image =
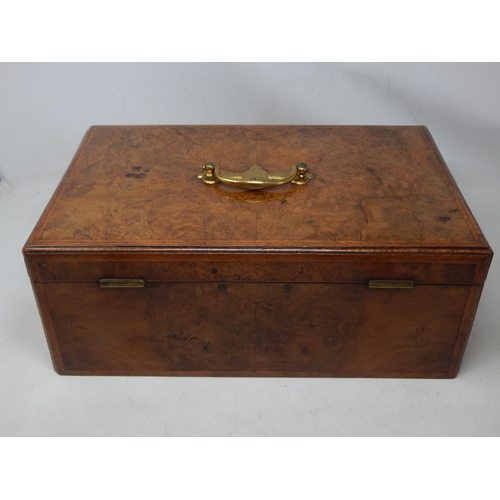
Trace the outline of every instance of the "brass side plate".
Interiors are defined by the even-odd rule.
[[[369,288],[383,288],[410,289],[414,288],[414,282],[411,280],[369,280]]]
[[[101,288],[141,288],[145,286],[145,281],[142,279],[102,279],[98,281]]]

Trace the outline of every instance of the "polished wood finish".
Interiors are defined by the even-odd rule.
[[[46,258],[42,261],[37,261],[35,272],[43,282],[96,282],[104,276],[111,278],[119,278],[127,275],[140,277],[148,282],[305,282],[366,283],[371,279],[385,279],[388,275],[395,279],[411,279],[419,284],[480,284],[481,273],[477,273],[483,260],[475,256],[471,259],[463,256],[442,256],[441,261],[437,260],[431,263],[424,257],[407,257],[403,263],[400,258],[381,257],[362,260],[344,255],[335,258],[327,257],[312,259],[297,258],[291,261],[258,259],[232,260],[212,257],[211,261],[202,261],[194,259],[178,261],[170,261],[166,258],[152,261],[146,255],[136,256],[136,261],[121,260],[99,261],[77,261],[73,255],[67,255],[65,261]]]
[[[150,126],[146,127],[92,127],[23,250],[56,370],[65,374],[246,375],[420,377],[454,377],[458,371],[492,253],[425,127]],[[305,186],[289,185],[256,193],[221,185],[204,185],[197,177],[206,162],[219,163],[223,169],[238,172],[257,162],[271,172],[284,170],[303,161],[316,177]],[[136,278],[147,282],[142,289],[100,289],[97,282],[104,278]],[[416,284],[413,290],[369,290],[369,279],[412,280]]]
[[[267,247],[291,246],[299,249],[338,246],[398,248],[418,247],[483,248],[488,246],[466,207],[424,127],[254,127],[200,126],[158,127],[92,127],[45,215],[28,244],[42,246],[99,248],[121,245],[176,247],[188,246]],[[239,171],[257,162],[271,171],[280,171],[302,161],[309,165],[316,178],[305,186],[288,185],[263,192],[249,192],[222,185],[208,186],[197,179],[201,166],[208,161],[213,161],[228,170]]]
[[[209,284],[205,283],[149,284],[143,289],[100,289],[96,284],[52,283],[45,286],[64,363],[63,372],[98,374],[142,374],[167,372],[180,375],[197,372],[225,374],[301,376],[305,375],[443,377],[448,374],[452,354],[470,287],[426,285],[409,290],[371,290],[366,285],[316,284]]]

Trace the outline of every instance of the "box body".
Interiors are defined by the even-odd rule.
[[[403,377],[451,378],[457,374],[466,345],[492,253],[425,127],[150,126],[146,127],[92,127],[23,250],[55,367],[61,374]],[[229,171],[240,172],[257,163],[271,172],[282,171],[299,162],[306,162],[315,177],[306,185],[289,185],[258,191],[202,183],[197,177],[206,162],[212,162]],[[105,280],[135,280],[145,286],[108,288]],[[391,288],[409,282],[412,288]],[[385,288],[372,288],[378,279]]]

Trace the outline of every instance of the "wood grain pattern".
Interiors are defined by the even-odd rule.
[[[63,374],[104,375],[167,375],[418,377],[453,378],[458,372],[493,253],[425,127],[130,126],[124,127],[92,127],[23,250],[56,370]],[[207,186],[195,177],[208,160],[227,170],[240,171],[257,162],[270,171],[282,171],[299,162],[306,162],[316,177],[306,186],[288,186],[255,193],[220,185]],[[139,278],[147,281],[144,289],[99,289],[100,278]],[[370,279],[409,280],[416,282],[413,290],[370,290],[367,284]]]
[[[120,374],[154,374],[172,375],[190,372],[239,374],[245,376],[270,374],[324,376],[369,376],[446,377],[470,286],[423,286],[410,290],[372,290],[362,285],[278,284],[151,284],[142,289],[117,290],[100,288],[94,284],[58,283],[45,286],[64,363],[63,373]]]
[[[431,262],[419,260],[391,261],[373,258],[361,261],[351,258],[317,261],[279,262],[252,261],[248,262],[212,260],[207,262],[189,261],[172,262],[164,261],[156,262],[146,261],[102,262],[54,261],[49,259],[39,262],[38,273],[42,282],[98,282],[102,277],[117,278],[126,276],[140,278],[148,282],[282,282],[368,283],[371,279],[410,279],[418,284],[480,284],[475,270],[479,260],[453,262],[450,258],[447,262]]]
[[[91,129],[85,147],[76,158],[55,199],[29,241],[29,246],[81,246],[156,245],[176,247],[189,246],[297,246],[313,248],[319,246],[388,246],[487,247],[484,238],[456,189],[423,127],[251,127],[197,126],[153,127],[95,127]],[[271,171],[283,170],[300,161],[306,162],[317,177],[306,186],[286,186],[262,192],[249,192],[222,185],[206,186],[196,178],[202,164],[211,160],[228,170],[239,171],[257,162]]]

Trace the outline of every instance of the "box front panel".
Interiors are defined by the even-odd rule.
[[[421,285],[409,290],[389,289],[369,289],[365,284],[257,283],[148,283],[144,288],[104,289],[93,283],[44,283],[44,288],[52,324],[45,324],[48,335],[56,338],[64,365],[57,368],[64,374],[211,375],[355,376],[364,377],[447,377],[470,290],[477,287],[463,286]]]

